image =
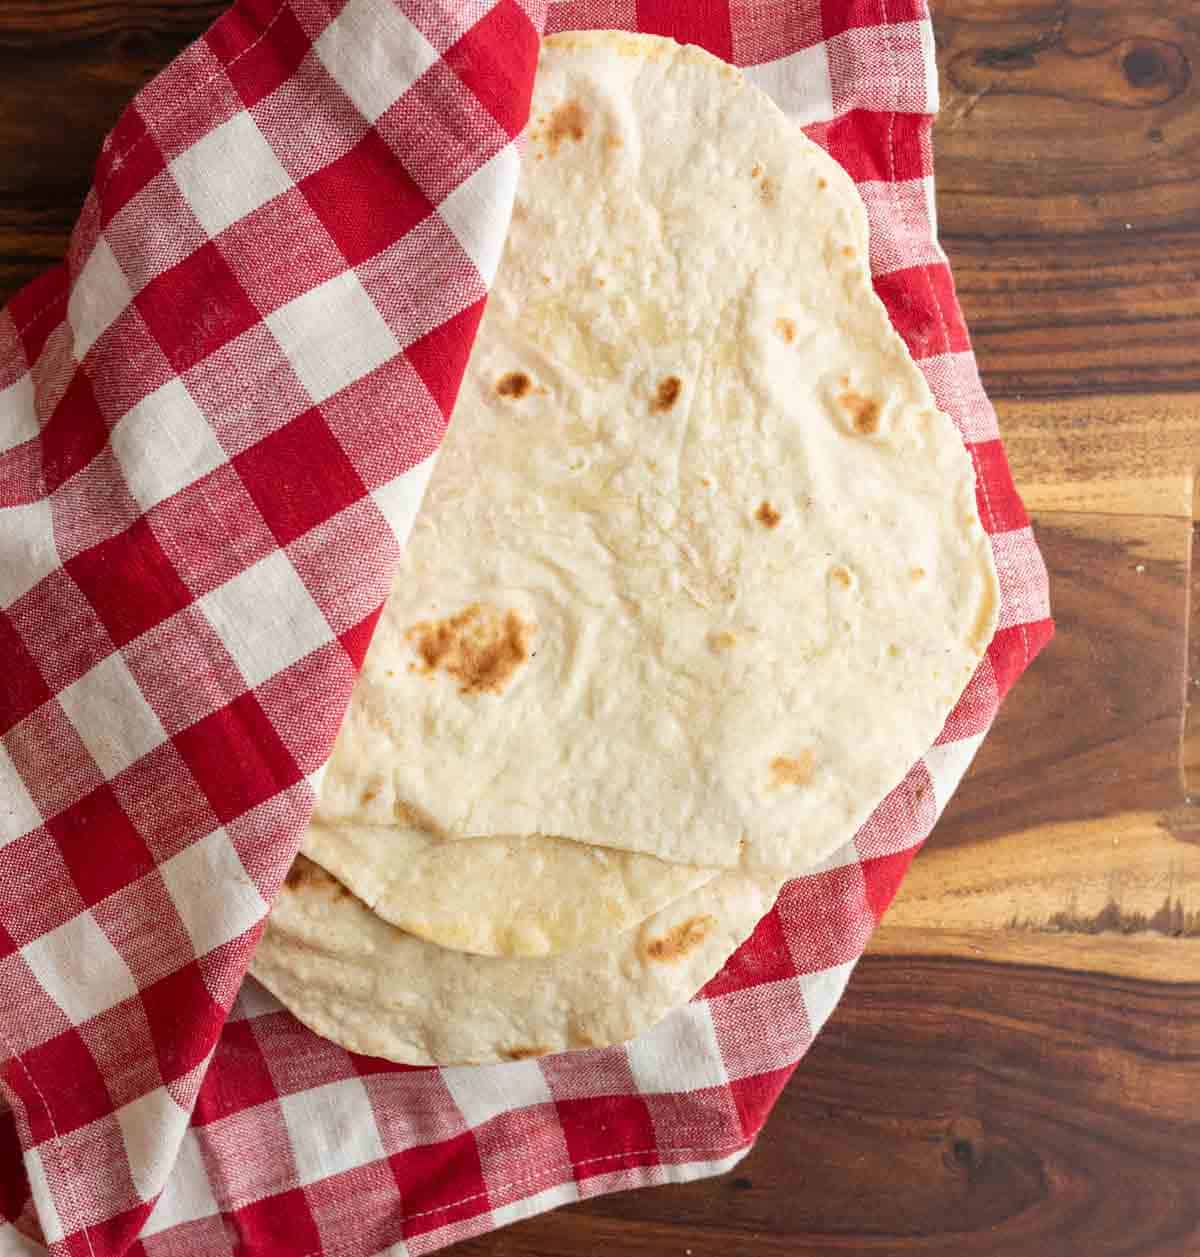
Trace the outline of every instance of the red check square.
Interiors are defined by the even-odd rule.
[[[77,371],[41,433],[43,472],[47,488],[53,491],[86,466],[106,444],[108,429],[89,380],[83,371]]]
[[[528,94],[523,79],[524,68],[536,62],[539,37],[528,16],[514,0],[499,0],[481,20],[473,25],[444,55],[445,62],[512,138],[524,128],[527,117]],[[522,79],[515,81],[512,72],[514,66]]]
[[[474,1135],[469,1132],[434,1143],[409,1148],[392,1155],[389,1161],[405,1202],[405,1238],[422,1234],[479,1212],[475,1201],[486,1196],[486,1186]]]
[[[64,566],[96,611],[117,646],[125,644],[188,605],[193,599],[146,520],[142,518],[125,531],[69,560]]]
[[[218,249],[210,242],[145,286],[135,298],[135,304],[158,343],[177,372],[183,373],[259,322],[259,314]]]
[[[220,821],[228,822],[302,779],[302,774],[275,731],[254,694],[247,692],[222,709],[175,735],[175,744],[205,793]],[[230,772],[230,764],[237,764],[237,772]]]
[[[264,1198],[226,1215],[226,1224],[239,1236],[238,1251],[250,1254],[317,1253],[321,1247],[319,1233],[303,1191],[297,1188]]]
[[[96,187],[101,209],[101,225],[105,224],[126,205],[158,174],[165,168],[165,159],[154,136],[150,133],[136,107],[132,104],[124,112],[110,136],[97,164]]]
[[[366,490],[345,453],[331,433],[319,409],[313,408],[231,460],[279,544],[284,546],[364,496]]]
[[[56,1139],[111,1112],[112,1102],[94,1058],[77,1030],[72,1029],[23,1054],[20,1068],[6,1067],[6,1083],[22,1101],[35,1143]]]
[[[295,71],[308,53],[310,42],[290,8],[272,5],[272,17],[260,20],[243,11],[244,6],[234,7],[204,36],[213,52],[226,68],[225,72],[247,107],[252,106],[283,84]],[[265,20],[271,23],[270,39],[261,38]]]
[[[350,265],[354,267],[392,245],[432,212],[432,205],[378,134],[372,130],[344,156],[305,179],[299,187]]]
[[[154,1042],[163,1081],[169,1082],[182,1076],[202,1061],[212,1048],[224,1020],[224,1011],[212,997],[204,981],[198,964],[191,962],[167,977],[141,989],[141,999]],[[186,1018],[180,1015],[182,1010],[187,1010]]]
[[[558,1112],[577,1179],[613,1172],[622,1168],[657,1164],[657,1155],[653,1124],[645,1101],[636,1095],[611,1095],[557,1101]]]
[[[201,1126],[277,1098],[277,1092],[262,1049],[258,1042],[251,1021],[232,1021],[226,1023],[216,1047],[212,1061],[197,1097],[193,1120],[195,1125]],[[313,1086],[311,1079],[306,1085]]]
[[[0,657],[4,662],[4,680],[0,687],[0,736],[5,733],[49,698],[51,692],[36,662],[28,650],[9,615],[0,610]]]
[[[128,883],[136,880],[153,867],[153,860],[144,842],[122,810],[110,787],[106,783],[48,822],[46,827],[55,840],[77,889],[88,906],[96,903]]]

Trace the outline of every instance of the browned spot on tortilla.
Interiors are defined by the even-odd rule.
[[[736,645],[737,639],[735,634],[727,630],[713,632],[709,634],[708,641],[711,649],[717,652],[729,649]]]
[[[760,165],[756,163],[752,168],[750,173],[752,178],[757,178],[761,173],[762,169]]]
[[[854,430],[861,435],[870,435],[876,432],[879,426],[880,404],[874,400],[852,391],[847,391],[840,395],[837,400],[850,417]]]
[[[406,631],[405,639],[414,645],[428,675],[438,668],[458,680],[463,694],[501,693],[520,666],[530,658],[530,642],[535,628],[513,611],[476,603],[446,620],[420,622]]]
[[[542,274],[542,280],[543,284],[548,285],[552,282],[551,280],[551,276],[547,274]]]
[[[514,399],[521,399],[531,390],[532,382],[529,376],[523,372],[515,371],[506,374],[497,381],[496,391],[499,396]]]
[[[623,147],[623,140],[621,136],[614,134],[609,134],[606,138],[606,145],[610,148],[614,149]]]
[[[701,478],[701,483],[704,487],[708,488],[712,486],[712,480],[706,476]]]
[[[669,410],[673,407],[681,392],[681,382],[677,376],[669,376],[659,381],[654,398],[651,403],[651,410],[655,412],[664,412]]]
[[[670,962],[681,958],[700,944],[711,930],[715,922],[713,916],[705,914],[693,917],[672,928],[659,938],[648,940],[643,946],[643,951],[649,959],[660,962]]]
[[[844,257],[848,259],[853,259],[855,256],[855,249],[851,246],[847,245],[842,247],[841,252]]]
[[[765,527],[773,530],[781,521],[782,516],[768,501],[764,500],[755,513],[756,520]]]
[[[379,794],[379,785],[372,785],[363,790],[361,797],[362,803],[369,803],[375,800]]]
[[[806,750],[795,756],[778,756],[771,761],[772,784],[775,789],[790,785],[799,786],[805,785],[811,780],[815,763],[815,758],[811,750]]]
[[[837,566],[832,569],[830,573],[830,578],[837,584],[843,588],[849,588],[852,582],[852,578],[850,572],[844,566]]]
[[[338,899],[350,896],[350,892],[336,879],[320,866],[303,855],[298,855],[285,877],[285,886],[295,892],[305,888],[321,888]]]
[[[594,1039],[589,1035],[585,1033],[576,1031],[572,1033],[570,1040],[572,1046],[579,1048],[593,1048],[597,1046]]]
[[[826,178],[820,177],[817,180],[817,185],[818,189],[824,189],[828,186]]]
[[[536,154],[536,161],[540,161],[544,160],[545,154],[541,152]]]
[[[916,566],[911,569],[911,576],[914,581],[922,580],[927,575],[924,567]]]
[[[895,658],[900,656],[900,649],[894,644],[889,644],[887,652],[890,658]]]
[[[792,343],[796,335],[796,324],[791,318],[783,317],[778,317],[775,322],[775,328],[779,335],[788,343]]]
[[[551,153],[556,153],[561,143],[567,139],[578,142],[584,138],[587,119],[585,112],[577,101],[569,100],[558,106],[550,115],[547,121],[545,136]]]
[[[774,203],[777,198],[777,186],[774,180],[769,177],[763,177],[759,187],[759,194],[764,203],[770,204]]]
[[[547,1055],[552,1050],[547,1046],[537,1045],[535,1046],[523,1046],[502,1050],[502,1054],[507,1060],[516,1061]]]
[[[300,856],[294,862],[285,876],[285,884],[288,888],[297,889],[306,884],[310,878],[309,868],[314,867],[304,857]]]

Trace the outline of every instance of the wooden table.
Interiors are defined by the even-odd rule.
[[[1188,698],[1200,688],[1199,586],[1191,583],[1200,425],[1200,13],[1193,0],[941,0],[935,5],[944,106],[936,137],[942,233],[1011,456],[1050,568],[1059,635],[1016,689],[964,786],[915,866],[833,1019],[788,1088],[756,1150],[726,1179],[603,1199],[461,1246],[462,1257],[878,1255],[941,1257],[1196,1257],[1200,1252],[1200,717],[1189,718]],[[136,87],[218,14],[221,3],[162,0],[4,0],[0,8],[0,294],[60,257],[103,133]]]

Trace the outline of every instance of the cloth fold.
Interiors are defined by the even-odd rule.
[[[928,17],[918,0],[568,1],[548,6],[501,0],[242,0],[137,96],[106,141],[65,262],[17,294],[0,316],[0,1080],[9,1111],[0,1115],[0,1245],[66,1255],[423,1252],[585,1196],[722,1172],[751,1146],[777,1094],[830,1011],[913,855],[971,760],[1005,692],[1051,633],[1044,568],[1011,479],[934,228],[930,134],[937,85]],[[345,1052],[304,1029],[244,972],[266,913],[291,860],[450,412],[507,230],[541,32],[585,27],[639,29],[697,43],[741,66],[852,173],[869,209],[876,288],[972,454],[1002,583],[1001,629],[941,738],[841,853],[787,887],[777,907],[698,999],[629,1046],[480,1069],[411,1070]]]

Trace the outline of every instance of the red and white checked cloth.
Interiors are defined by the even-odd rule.
[[[65,263],[18,294],[0,317],[0,1077],[7,1106],[0,1123],[0,1249],[105,1257],[420,1253],[595,1193],[716,1174],[749,1148],[784,1082],[829,1013],[912,856],[962,775],[1006,691],[1050,634],[1045,572],[1011,479],[934,228],[930,131],[937,87],[924,0],[569,0],[543,8],[538,0],[243,0],[136,97],[106,142]],[[667,33],[739,64],[852,173],[869,208],[876,288],[973,455],[1004,594],[999,633],[941,738],[851,842],[820,869],[789,884],[777,908],[696,1001],[629,1046],[481,1069],[411,1070],[350,1054],[310,1034],[243,972],[311,810],[313,777],[327,756],[453,401],[507,227],[540,30],[601,26]]]

